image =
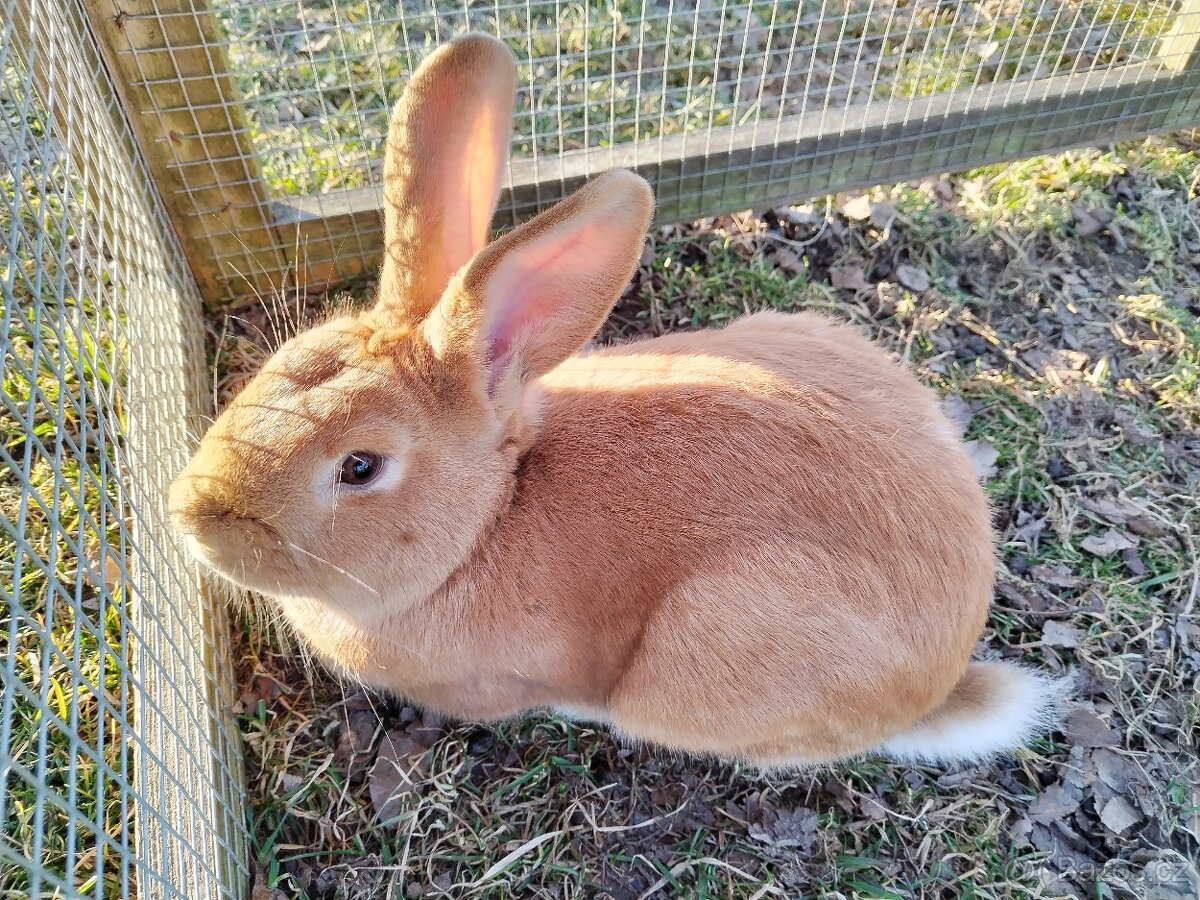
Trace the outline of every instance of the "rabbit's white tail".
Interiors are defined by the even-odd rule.
[[[908,730],[891,738],[880,747],[881,753],[898,760],[916,762],[971,762],[1014,750],[1050,730],[1058,720],[1070,688],[1070,678],[1053,679],[1030,669],[1006,662],[971,662],[962,678],[942,705],[927,715]]]

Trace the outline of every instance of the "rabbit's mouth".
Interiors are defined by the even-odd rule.
[[[208,517],[201,522],[179,516],[173,517],[176,530],[183,536],[189,552],[195,559],[221,576],[243,588],[275,594],[285,592],[287,582],[295,577],[295,560],[288,566],[286,543],[268,523],[256,519],[226,514]]]

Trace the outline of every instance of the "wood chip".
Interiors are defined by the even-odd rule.
[[[865,195],[860,195],[849,199],[842,204],[840,211],[845,217],[853,221],[865,221],[871,217],[871,209],[872,203],[869,197]]]

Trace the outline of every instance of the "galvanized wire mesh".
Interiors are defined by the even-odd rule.
[[[149,181],[77,1],[5,0],[0,5],[0,226],[6,253],[0,264],[2,380],[0,403],[0,579],[6,598],[0,621],[0,823],[0,895],[7,897],[221,897],[239,893],[246,880],[237,736],[224,715],[231,708],[226,626],[218,605],[209,603],[166,528],[164,489],[187,455],[190,431],[207,405],[199,296]]]
[[[1200,105],[1194,49],[1200,14],[1193,0],[804,0],[553,0],[208,0],[208,26],[195,26],[205,2],[141,0],[125,23],[146,23],[145,40],[123,34],[117,42],[150,106],[142,114],[173,135],[165,165],[180,176],[178,211],[220,284],[209,292],[218,299],[265,285],[288,286],[290,277],[321,283],[371,270],[378,256],[380,154],[389,111],[413,68],[430,49],[453,34],[474,28],[502,36],[520,58],[515,154],[503,219],[515,221],[554,201],[584,178],[615,164],[636,166],[656,183],[662,218],[680,218],[981,163],[1084,142],[1101,142],[1197,121]],[[195,71],[188,53],[201,55],[230,80],[233,90],[201,90],[213,76]],[[191,144],[220,142],[219,156],[201,153]],[[211,192],[218,177],[224,189],[216,203]],[[178,65],[163,64],[168,47]]]
[[[1190,0],[588,0],[0,0],[0,145],[6,165],[1,184],[3,397],[0,401],[0,561],[5,583],[0,710],[0,891],[7,896],[229,896],[247,883],[236,736],[227,720],[230,669],[220,606],[208,601],[164,525],[164,490],[206,408],[199,296],[218,304],[264,289],[324,285],[374,269],[380,252],[380,163],[388,112],[420,58],[449,36],[471,29],[499,34],[520,59],[516,132],[500,222],[523,219],[610,165],[634,166],[655,183],[661,219],[695,216],[1187,125],[1200,120],[1200,2]]]

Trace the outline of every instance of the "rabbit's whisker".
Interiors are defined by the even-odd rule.
[[[380,592],[356,576],[344,569],[302,547],[291,541],[285,543],[292,549],[302,554],[326,565],[338,573],[351,580],[361,587],[369,591],[378,597],[382,596]]]

